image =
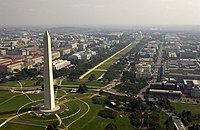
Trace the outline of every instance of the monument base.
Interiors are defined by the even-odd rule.
[[[45,109],[43,105],[39,105],[31,107],[32,112],[34,112],[36,114],[41,114],[48,115],[52,114],[61,113],[65,111],[68,111],[69,110],[68,107],[67,107],[63,104],[59,105],[58,105],[53,109],[49,110]]]

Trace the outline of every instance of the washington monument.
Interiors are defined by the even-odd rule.
[[[51,43],[51,39],[49,34],[48,31],[45,31],[44,38],[43,37],[44,51],[44,109],[47,110],[53,110],[55,107],[55,103],[54,90],[53,77],[52,64],[52,60]]]

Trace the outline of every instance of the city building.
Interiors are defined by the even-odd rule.
[[[151,89],[147,90],[147,92],[148,94],[158,98],[163,98],[163,97],[175,99],[173,98],[181,98],[182,94],[182,92],[181,91],[173,90],[168,90],[154,89]]]
[[[151,65],[146,63],[147,62],[142,62],[136,65],[136,70],[135,75],[136,73],[136,78],[146,78],[144,79],[148,78],[147,79],[150,78],[151,78],[152,74]]]
[[[200,64],[198,60],[187,59],[183,59],[179,60],[180,59],[176,60],[166,60],[168,61],[164,62],[163,71],[163,76],[167,78],[171,78],[172,77],[176,79],[176,80],[180,82],[184,79],[189,79],[200,80]]]
[[[180,59],[196,59],[198,55],[197,51],[196,50],[186,49],[185,50],[181,50],[179,51],[180,55]]]
[[[69,54],[70,54],[71,50],[72,49],[61,49],[60,52],[61,56],[63,56]]]
[[[191,97],[196,98],[200,98],[200,86],[195,86],[197,87],[192,87],[191,91],[190,95],[191,93]]]
[[[189,94],[191,97],[196,98],[200,98],[200,80],[185,79],[184,78],[183,83],[182,90],[184,94]]]
[[[177,60],[178,57],[177,56],[176,52],[172,51],[171,50],[168,54],[168,59],[173,60]]]
[[[78,50],[81,51],[85,51],[87,49],[88,45],[84,43],[80,44],[78,44]]]
[[[57,70],[68,67],[69,65],[70,67],[71,62],[66,60],[56,60],[52,62],[53,66],[53,69],[56,70]]]
[[[53,51],[52,54],[52,58],[53,60],[56,59],[60,58],[60,52],[58,51]]]
[[[151,65],[153,68],[154,64],[154,59],[152,58],[141,58],[140,57],[139,62],[146,62],[146,63]]]
[[[73,54],[67,58],[70,60],[81,60],[82,58],[80,54],[76,53],[74,54]]]

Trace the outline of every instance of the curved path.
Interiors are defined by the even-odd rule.
[[[22,87],[23,87],[20,81],[17,82],[19,83],[21,90],[22,94],[24,94],[32,103],[33,101],[27,94],[23,92]]]
[[[67,126],[64,124],[62,120],[68,118],[69,118],[76,115],[77,114],[81,111],[81,107],[79,105],[79,110],[71,115],[67,117],[62,117],[64,118],[58,117],[60,116],[56,114],[55,117],[56,115],[57,119],[52,119],[55,120],[59,120],[59,125],[63,125],[67,130],[68,128],[69,127],[77,121],[81,119],[83,117],[90,111],[90,107],[88,103],[82,100],[82,99],[86,99],[91,98],[94,96],[98,95],[97,93],[95,94],[86,96],[77,98],[75,99],[70,99],[61,101],[61,102],[66,103],[66,102],[78,100],[83,103],[87,106],[87,111],[81,115],[81,116],[74,120]],[[36,102],[43,101],[43,99],[38,99],[40,100],[33,100],[23,105],[18,109],[17,114],[8,118],[6,118],[6,120],[0,124],[0,127],[4,126],[6,124],[12,120],[16,118],[20,118],[19,117],[23,119],[23,117],[21,116],[31,113],[31,111],[20,113],[19,113],[22,108],[32,103]],[[5,103],[10,100],[17,96],[23,95],[25,93],[18,95],[16,95],[14,96],[4,102]],[[67,94],[64,94],[66,95],[62,96],[63,99]],[[51,119],[50,121],[52,121]]]
[[[26,112],[25,112],[11,117],[7,119],[7,120],[0,124],[0,128],[3,126],[8,122],[14,119],[15,118],[19,117],[26,114],[30,113],[30,111]]]
[[[90,107],[87,102],[84,101],[80,99],[77,99],[87,105],[87,111],[82,115],[78,118],[73,121],[68,125],[67,124],[67,129],[74,123],[83,117],[89,112],[90,108]]]

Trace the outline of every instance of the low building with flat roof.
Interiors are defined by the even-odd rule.
[[[200,80],[200,62],[197,60],[186,59],[184,59],[179,60],[169,60],[165,62],[164,61],[163,72],[163,76],[167,78],[174,78],[179,82],[183,81],[183,79],[189,79]]]
[[[161,98],[165,97],[168,98],[181,98],[182,94],[182,92],[181,91],[173,90],[168,90],[154,89],[150,89],[148,90],[148,94],[149,94],[156,97]]]

